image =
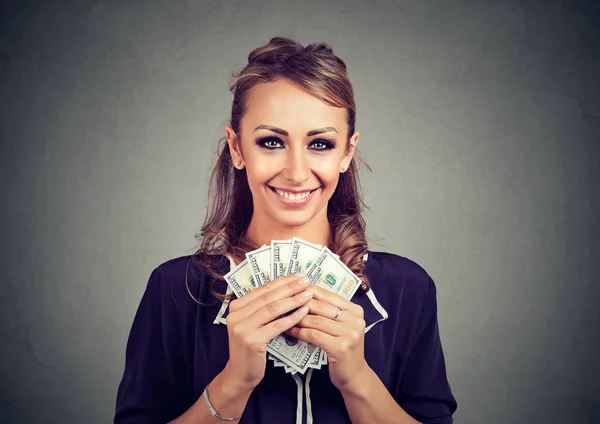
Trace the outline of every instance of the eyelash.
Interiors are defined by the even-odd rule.
[[[269,142],[276,142],[280,144],[283,144],[279,138],[271,136],[267,136],[269,137],[264,137],[257,140],[257,144],[261,147],[270,150],[281,148],[280,146],[276,147],[268,147],[266,144]],[[335,148],[335,142],[325,139],[316,139],[311,142],[309,146],[316,144],[322,144],[323,148],[312,149],[312,150],[323,151],[330,150]]]

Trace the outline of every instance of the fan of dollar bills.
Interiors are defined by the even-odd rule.
[[[311,243],[298,238],[294,238],[290,240],[273,240],[270,245],[265,245],[258,249],[246,254],[246,259],[228,273],[224,277],[231,289],[238,298],[271,281],[286,275],[305,272],[311,284],[327,289],[347,299],[352,297],[361,283],[357,276],[341,261],[339,257],[326,247]],[[304,374],[308,368],[320,369],[322,365],[327,364],[327,357],[325,352],[312,344],[292,337],[284,333],[271,340],[267,345],[270,360],[274,360],[274,366],[284,368],[286,372],[294,374],[299,372]]]

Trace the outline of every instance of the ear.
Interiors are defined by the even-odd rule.
[[[340,172],[344,172],[348,169],[354,155],[355,150],[358,143],[359,135],[360,135],[358,131],[356,131],[350,139],[346,154],[344,156],[340,165]]]
[[[244,162],[241,149],[241,144],[239,138],[234,131],[230,126],[226,126],[225,129],[227,142],[229,146],[230,152],[234,166],[238,169],[244,169]]]

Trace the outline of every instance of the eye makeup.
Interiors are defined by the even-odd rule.
[[[331,150],[335,148],[336,147],[336,143],[334,141],[326,139],[317,139],[310,142],[309,146],[312,146],[312,150]],[[315,147],[318,146],[320,147]]]
[[[259,147],[264,148],[270,150],[278,149],[283,147],[283,143],[282,142],[279,138],[271,136],[267,136],[265,137],[257,138],[256,143]]]
[[[256,144],[262,148],[269,150],[279,149],[284,147],[284,142],[277,137],[273,136],[264,136],[266,137],[261,137],[256,140]],[[336,142],[332,140],[321,138],[312,140],[309,144],[309,149],[319,151],[326,151],[334,149],[336,146]]]

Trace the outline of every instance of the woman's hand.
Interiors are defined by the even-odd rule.
[[[229,345],[229,360],[224,370],[228,376],[228,381],[232,380],[239,383],[241,389],[248,390],[253,390],[264,377],[266,362],[266,344],[272,339],[295,325],[308,313],[308,309],[305,305],[311,300],[313,287],[308,284],[308,279],[299,275],[291,275],[282,277],[256,289],[242,297],[231,301],[229,308],[229,313],[226,319]],[[298,308],[298,310],[288,315],[281,316]]]
[[[330,377],[333,384],[341,391],[350,390],[358,384],[360,384],[361,378],[370,369],[364,358],[364,337],[365,327],[364,312],[361,306],[349,301],[338,295],[316,286],[310,286],[314,293],[313,298],[308,304],[309,314],[300,320],[297,325],[286,332],[292,336],[311,343],[325,350],[328,356]],[[339,306],[343,308],[342,312],[335,318]]]

